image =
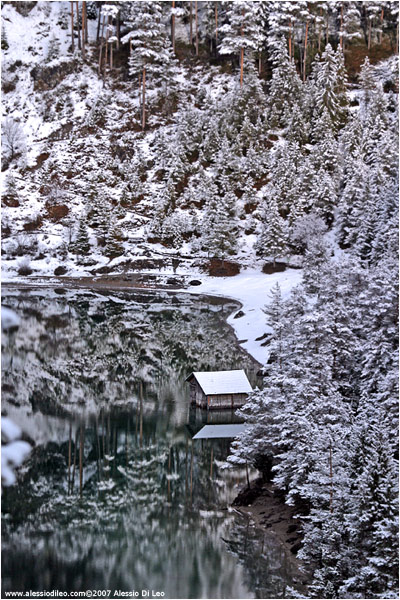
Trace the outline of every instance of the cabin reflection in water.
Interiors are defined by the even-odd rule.
[[[244,370],[233,370],[229,371],[194,372],[189,375],[186,380],[190,385],[190,401],[198,406],[208,409],[231,409],[238,408],[244,405],[248,396],[252,389]]]

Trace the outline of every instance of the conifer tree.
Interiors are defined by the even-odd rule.
[[[287,229],[287,225],[283,218],[279,214],[278,208],[272,189],[272,192],[266,200],[262,209],[261,218],[261,230],[255,247],[258,254],[264,258],[272,256],[274,265],[277,257],[284,255],[287,249],[288,234]]]
[[[75,252],[77,255],[84,256],[88,255],[90,250],[90,245],[89,238],[85,216],[80,218],[78,231],[74,246]]]
[[[242,88],[244,73],[244,62],[245,52],[255,53],[259,46],[259,41],[260,29],[262,25],[259,20],[255,4],[246,0],[239,0],[230,4],[227,13],[227,23],[220,28],[220,32],[223,37],[219,47],[220,54],[239,54],[240,70],[240,85]]]
[[[132,50],[129,59],[129,74],[140,78],[142,113],[142,130],[146,125],[146,85],[158,79],[166,83],[173,80],[173,72],[174,60],[172,50],[169,44],[163,24],[163,16],[162,3],[157,1],[145,1],[140,3],[132,2],[128,23],[132,30],[121,39],[123,43],[129,42]]]
[[[314,112],[314,119],[320,115],[326,109],[332,122],[333,129],[336,131],[342,127],[346,122],[348,117],[348,105],[349,103],[347,91],[347,76],[344,64],[343,55],[339,48],[335,53],[329,43],[323,53],[320,62],[314,64],[312,76],[314,86],[313,89],[314,100],[316,108]]]

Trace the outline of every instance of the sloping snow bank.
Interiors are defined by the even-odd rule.
[[[292,288],[300,283],[302,279],[302,270],[289,269],[284,272],[267,275],[255,269],[248,269],[236,276],[223,278],[202,276],[196,277],[202,284],[184,291],[195,294],[204,294],[228,297],[239,301],[242,305],[243,316],[236,318],[234,313],[229,317],[228,322],[233,328],[241,346],[261,364],[264,365],[268,357],[268,347],[262,346],[263,340],[256,340],[272,330],[267,324],[267,319],[263,309],[271,302],[271,290],[275,284],[279,283],[283,298],[288,296]]]

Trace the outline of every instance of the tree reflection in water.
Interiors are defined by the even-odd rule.
[[[228,453],[229,440],[192,441],[190,431],[205,415],[190,412],[183,378],[191,369],[254,368],[250,359],[239,351],[223,318],[233,305],[166,295],[128,298],[120,294],[110,299],[87,293],[23,292],[8,292],[4,302],[15,309],[23,319],[19,332],[3,347],[3,405],[37,443],[22,472],[19,485],[7,489],[3,497],[3,590],[51,589],[68,590],[103,589],[137,590],[148,589],[164,591],[167,597],[186,598],[260,597],[260,591],[272,594],[261,597],[284,597],[285,586],[291,583],[291,573],[278,546],[259,551],[259,534],[248,528],[245,520],[227,508],[245,481],[245,474],[221,468]]]

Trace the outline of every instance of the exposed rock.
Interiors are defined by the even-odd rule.
[[[235,319],[243,317],[246,314],[241,310],[239,310],[234,316]]]
[[[266,263],[263,267],[262,271],[266,274],[271,274],[285,271],[287,266],[286,263],[278,262],[274,262],[276,263]]]
[[[218,277],[219,276],[223,277],[230,276],[234,276],[240,273],[240,268],[239,264],[234,262],[220,259],[213,258],[208,262],[207,268],[209,275]]]
[[[55,222],[59,221],[66,216],[69,212],[69,208],[65,205],[50,205],[52,206],[47,206],[47,210],[49,218]]]
[[[74,60],[64,60],[66,61],[61,61],[54,65],[42,65],[34,67],[31,72],[31,76],[34,81],[34,91],[42,91],[55,88],[66,76],[74,72],[77,67],[77,62]]]

